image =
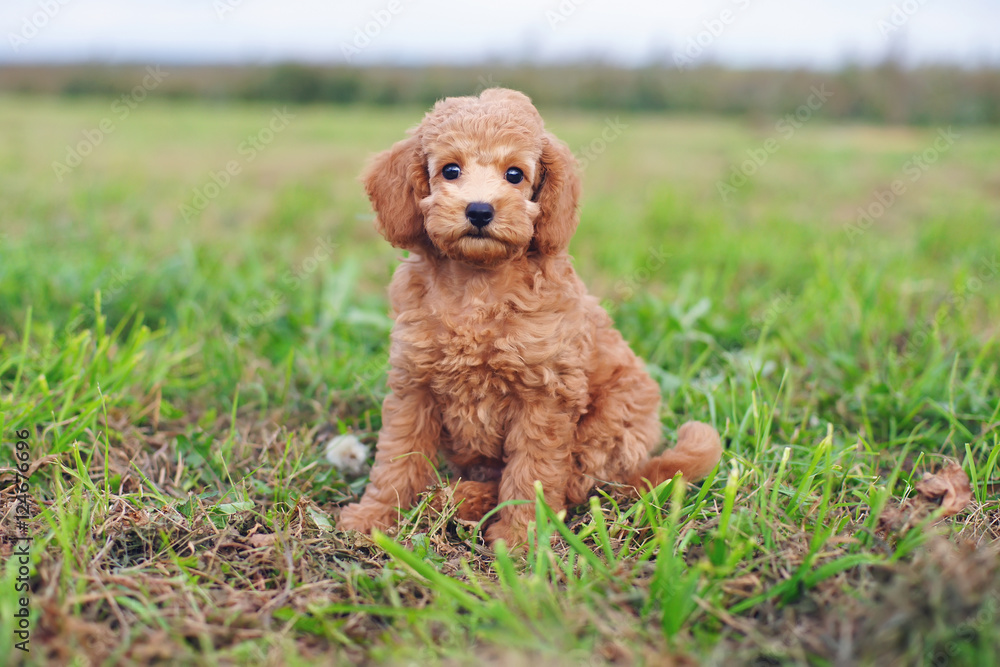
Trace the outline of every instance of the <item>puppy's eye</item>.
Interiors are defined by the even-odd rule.
[[[453,163],[444,166],[441,173],[446,180],[454,180],[458,178],[461,174],[461,169],[458,164]]]
[[[520,168],[512,167],[505,172],[505,178],[509,183],[514,184],[518,184],[523,180],[524,176],[523,172]]]

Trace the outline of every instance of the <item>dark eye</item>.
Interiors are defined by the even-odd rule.
[[[458,165],[454,163],[449,164],[444,166],[441,173],[446,180],[454,180],[458,178],[461,174],[461,169]]]
[[[521,169],[514,167],[510,167],[505,173],[505,179],[510,183],[515,185],[520,183],[523,179],[524,175]]]

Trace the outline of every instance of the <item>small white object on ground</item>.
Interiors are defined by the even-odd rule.
[[[364,471],[369,451],[367,446],[362,443],[355,435],[346,434],[331,438],[325,446],[325,457],[334,467],[347,474],[359,474]]]

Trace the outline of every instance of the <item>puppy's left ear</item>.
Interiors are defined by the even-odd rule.
[[[540,212],[536,220],[532,247],[543,254],[556,255],[565,251],[579,221],[577,209],[581,186],[576,160],[569,148],[546,131],[540,163],[539,174],[532,199],[539,204]]]
[[[423,215],[418,202],[430,194],[429,182],[426,165],[421,150],[420,136],[416,134],[409,138],[398,142],[389,149],[375,156],[362,175],[365,189],[376,213],[376,229],[394,246],[405,249],[414,249],[424,245],[426,238]]]

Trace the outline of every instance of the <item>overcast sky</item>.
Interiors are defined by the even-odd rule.
[[[0,63],[70,61],[177,63],[258,63],[291,60],[340,63],[469,64],[491,59],[512,62],[554,62],[588,58],[632,65],[657,60],[689,65],[712,60],[738,66],[801,66],[834,67],[846,61],[869,62],[882,58],[891,47],[911,62],[1000,63],[1000,0],[897,0],[893,2],[862,0],[730,0],[695,2],[640,0],[484,0],[480,1],[438,0],[104,0],[0,0]]]

